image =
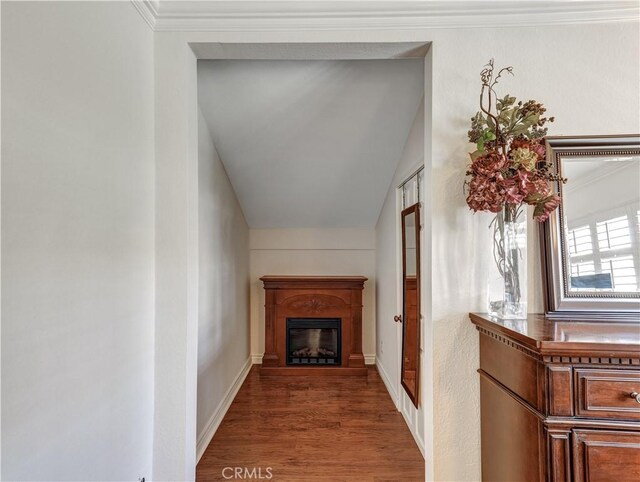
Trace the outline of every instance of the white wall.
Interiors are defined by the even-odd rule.
[[[478,480],[480,472],[479,453],[479,385],[476,369],[478,365],[478,335],[466,316],[469,311],[485,310],[485,277],[489,268],[490,239],[488,225],[492,217],[488,214],[471,215],[465,203],[462,188],[470,147],[466,142],[466,132],[469,119],[477,109],[479,86],[478,73],[484,61],[495,56],[497,65],[513,65],[515,76],[506,78],[499,84],[498,94],[510,93],[524,100],[532,98],[544,103],[557,120],[550,128],[551,135],[602,134],[638,132],[640,128],[638,107],[640,91],[639,87],[638,24],[627,23],[611,25],[584,25],[507,29],[442,30],[433,36],[433,143],[431,147],[432,203],[432,277],[433,383],[434,409],[433,428],[435,476],[437,480]],[[530,311],[541,310],[541,282],[537,228],[531,221],[529,232]]]
[[[195,476],[196,456],[198,307],[198,292],[199,238],[197,64],[194,54],[186,43],[174,41],[174,35],[156,32],[154,36],[155,151],[155,206],[156,210],[155,239],[155,369],[153,455],[153,481],[193,480]]]
[[[415,408],[400,384],[401,338],[401,326],[393,321],[393,316],[402,312],[401,291],[401,248],[400,213],[402,205],[397,186],[424,163],[425,122],[424,99],[419,105],[402,153],[394,178],[388,190],[382,210],[375,229],[376,243],[376,277],[378,281],[376,288],[376,306],[377,362],[378,368],[396,405],[403,415],[419,447],[424,451],[424,402],[422,393],[430,388],[421,383],[419,409]],[[427,283],[421,282],[421,313],[429,312],[430,307],[424,304],[424,291],[430,287]],[[424,319],[421,325],[421,338],[424,338]],[[422,209],[421,215],[422,219],[430,215]],[[424,229],[421,238],[421,249],[425,250],[423,238]],[[422,188],[421,198],[429,194]],[[425,344],[421,340],[421,348]]]
[[[267,275],[361,275],[367,277],[363,294],[363,351],[366,363],[372,363],[375,352],[375,244],[374,231],[370,229],[251,229],[250,235],[251,309],[251,352],[254,357],[254,362],[260,362],[264,351],[264,289],[259,277]]]
[[[425,338],[429,340],[424,363],[433,371],[433,382],[427,380],[425,399],[432,396],[434,408],[426,413],[425,447],[428,473],[433,470],[437,480],[478,480],[480,474],[479,425],[478,339],[466,313],[485,309],[485,277],[489,268],[485,253],[489,252],[488,215],[472,215],[466,206],[462,186],[470,147],[465,140],[469,119],[477,109],[478,73],[484,62],[494,55],[498,64],[514,65],[516,77],[504,81],[505,90],[524,99],[531,97],[543,101],[558,120],[552,127],[551,134],[596,134],[637,132],[640,128],[638,114],[639,88],[638,23],[560,25],[549,27],[438,29],[344,31],[314,30],[158,33],[155,53],[162,79],[155,87],[165,89],[170,102],[156,117],[158,136],[163,136],[163,146],[172,152],[158,154],[162,162],[164,182],[158,184],[172,191],[159,197],[171,209],[158,211],[158,220],[169,233],[169,225],[186,225],[186,237],[166,240],[168,253],[178,252],[187,266],[175,271],[189,275],[193,258],[185,247],[198,228],[179,221],[191,213],[188,184],[182,178],[195,172],[191,163],[185,163],[192,145],[190,124],[197,114],[187,106],[197,91],[188,68],[195,74],[195,61],[187,42],[237,43],[282,42],[389,42],[432,41],[430,95],[424,101],[432,107],[425,112],[427,148],[425,177],[432,197],[424,202],[433,215],[425,224],[425,265],[431,264],[431,310],[425,313]],[[170,290],[172,269],[167,269],[160,305],[170,308],[172,299],[181,308],[173,310],[173,326],[165,319],[157,341],[169,347],[161,358],[165,367],[182,363],[155,394],[164,397],[162,416],[184,433],[188,431],[190,414],[187,402],[194,388],[182,370],[185,356],[196,351],[197,337],[185,336],[194,323],[184,307],[189,292]],[[193,450],[179,440],[172,443],[166,434],[159,434],[165,473],[182,468]],[[533,307],[541,308],[535,229],[530,229],[530,293]]]
[[[92,3],[2,2],[2,480],[134,480],[151,475],[153,394],[154,241],[153,81],[153,35],[130,3]]]
[[[224,414],[225,395],[230,390],[239,374],[250,364],[249,353],[249,230],[242,211],[217,152],[204,117],[199,116],[199,258],[198,371],[197,406],[197,428],[199,452],[206,447],[214,430]]]

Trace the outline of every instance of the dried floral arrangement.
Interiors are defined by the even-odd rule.
[[[543,138],[547,133],[546,123],[555,121],[553,117],[544,117],[546,110],[542,104],[534,100],[523,102],[509,95],[499,99],[494,89],[503,74],[513,74],[513,67],[504,67],[495,74],[493,58],[481,71],[480,111],[471,119],[471,128],[468,132],[469,142],[476,144],[477,150],[469,155],[472,161],[467,173],[467,203],[473,212],[486,211],[497,213],[505,208],[505,222],[516,218],[521,207],[525,204],[534,206],[534,219],[540,222],[545,221],[561,202],[560,197],[552,192],[550,181],[567,182],[551,171],[551,167],[546,161],[546,151]]]

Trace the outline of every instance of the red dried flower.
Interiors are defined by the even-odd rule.
[[[500,211],[504,202],[504,193],[495,181],[485,176],[478,175],[473,177],[469,184],[468,195],[466,200],[468,205],[474,212],[481,211],[487,211],[495,213]]]
[[[551,195],[536,204],[534,211],[534,219],[539,222],[543,222],[547,220],[552,212],[560,205],[561,199],[559,195]]]
[[[488,151],[487,153],[477,158],[472,162],[471,169],[477,175],[481,175],[489,177],[495,176],[508,167],[509,163],[508,159],[503,155],[495,151]]]
[[[538,156],[539,161],[542,161],[546,159],[546,148],[542,139],[538,139],[536,140],[532,140],[529,149],[537,154]]]
[[[525,196],[523,193],[521,188],[522,186],[517,177],[518,176],[514,176],[509,178],[502,178],[497,181],[498,186],[501,188],[504,193],[504,199],[505,203],[510,204],[519,204],[523,202]]]

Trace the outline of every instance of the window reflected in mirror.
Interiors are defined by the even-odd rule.
[[[566,272],[569,279],[567,288],[570,293],[599,292],[622,293],[638,293],[640,289],[640,156],[588,156],[563,160],[563,177],[569,179],[563,190],[563,207],[565,218],[566,251],[565,256]]]

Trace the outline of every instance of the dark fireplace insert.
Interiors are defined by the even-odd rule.
[[[287,365],[297,366],[302,365],[329,366],[341,366],[341,318],[287,318],[286,325]]]

